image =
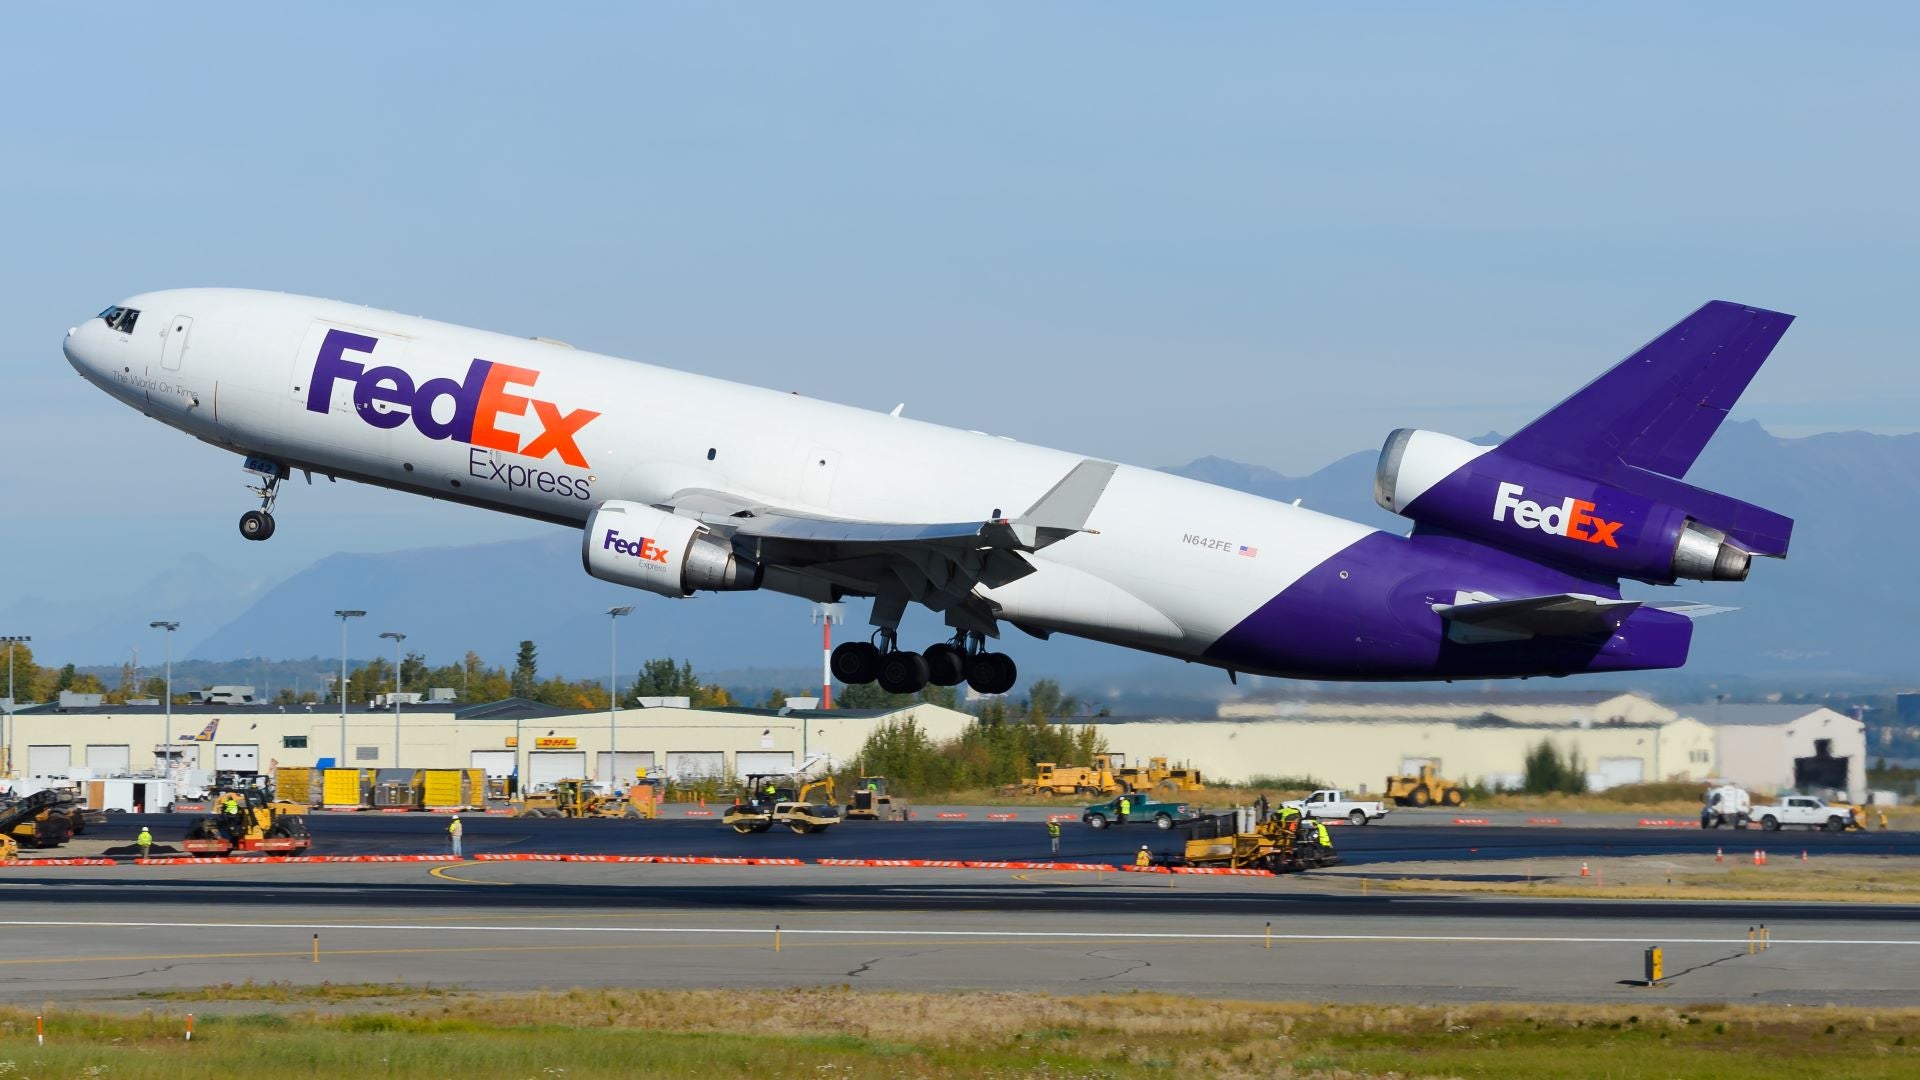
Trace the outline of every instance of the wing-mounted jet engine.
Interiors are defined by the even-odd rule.
[[[700,590],[740,591],[760,588],[763,573],[761,565],[736,553],[730,540],[713,535],[701,522],[636,502],[616,501],[600,504],[589,518],[583,536],[583,561],[586,571],[596,578],[669,596],[682,598]]]

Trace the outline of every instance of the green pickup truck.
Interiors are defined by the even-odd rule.
[[[1123,799],[1130,803],[1129,813],[1124,820],[1130,823],[1151,823],[1159,829],[1171,829],[1177,824],[1195,817],[1197,812],[1187,804],[1155,802],[1146,793],[1137,793],[1117,797],[1104,803],[1087,806],[1081,820],[1091,828],[1102,829],[1122,821],[1118,806]]]

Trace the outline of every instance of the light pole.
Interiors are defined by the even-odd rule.
[[[360,610],[336,609],[333,614],[341,620],[341,672],[340,681],[337,687],[340,709],[340,744],[339,757],[335,767],[347,768],[347,686],[348,682],[346,634],[347,622],[350,618],[364,617],[367,612]]]
[[[172,763],[173,753],[171,730],[171,634],[179,628],[180,622],[160,620],[150,622],[150,628],[163,629],[164,633],[166,667],[164,701],[164,778],[171,779],[173,775]]]
[[[609,721],[609,766],[607,779],[609,796],[614,794],[619,776],[617,757],[617,619],[633,612],[633,606],[616,606],[608,609],[606,613],[610,620],[610,673],[609,688],[610,698]]]
[[[407,635],[397,632],[384,632],[379,635],[382,639],[393,639],[395,649],[395,666],[393,704],[395,732],[394,762],[392,767],[398,768],[400,764],[400,686],[401,644]]]
[[[31,642],[31,637],[26,635],[0,637],[7,644],[8,666],[8,694],[5,721],[5,732],[0,734],[0,776],[12,775],[12,718],[15,708],[14,665],[14,644]]]

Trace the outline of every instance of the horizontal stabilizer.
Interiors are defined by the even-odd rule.
[[[1575,637],[1613,634],[1621,621],[1641,606],[1641,602],[1574,593],[1566,593],[1502,600],[1479,594],[1461,594],[1457,603],[1432,605],[1434,611],[1449,623],[1449,635],[1453,640],[1468,643],[1534,637]]]

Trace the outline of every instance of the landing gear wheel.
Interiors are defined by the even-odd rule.
[[[831,654],[830,667],[833,676],[849,686],[874,682],[879,674],[882,656],[878,648],[870,642],[855,641],[844,643],[836,647]]]
[[[928,680],[932,685],[955,686],[965,681],[967,673],[967,656],[962,650],[950,643],[943,642],[928,647],[922,655],[928,667]]]
[[[273,535],[275,526],[273,517],[267,512],[256,510],[243,513],[239,523],[239,530],[244,538],[251,541],[265,541]]]
[[[1017,679],[1017,668],[1010,656],[998,653],[979,653],[974,656],[968,670],[968,685],[978,693],[989,695],[1004,694],[1011,690]]]
[[[880,662],[877,681],[883,690],[895,694],[912,694],[924,689],[929,680],[929,664],[919,653],[896,651],[885,655]]]

